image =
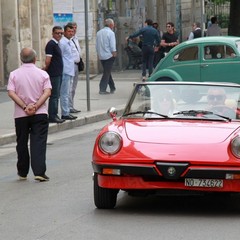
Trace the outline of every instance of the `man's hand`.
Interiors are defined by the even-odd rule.
[[[37,110],[36,104],[35,106],[32,102],[31,104],[27,105],[24,111],[25,111],[27,115],[31,116],[35,114]]]

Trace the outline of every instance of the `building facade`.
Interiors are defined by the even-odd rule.
[[[120,70],[125,68],[127,64],[127,56],[124,50],[126,36],[142,27],[146,18],[150,18],[159,23],[160,29],[165,32],[166,22],[170,21],[174,23],[181,39],[179,40],[184,41],[191,30],[192,22],[196,21],[203,22],[203,8],[202,6],[203,0],[88,0],[88,13],[89,26],[88,31],[89,67],[90,73],[99,73],[99,62],[96,55],[95,46],[96,32],[103,27],[104,18],[110,17],[114,19],[116,23],[116,27],[115,31],[117,39],[117,43],[118,57],[115,63],[115,68]],[[38,55],[37,65],[42,68],[45,57],[44,51],[46,43],[51,39],[51,32],[54,22],[53,18],[54,0],[1,0],[0,5],[0,67],[0,87],[6,86],[10,71],[20,66],[19,52],[24,47],[32,47],[37,51]],[[80,44],[82,48],[83,56],[85,60],[85,34],[83,26],[85,25],[84,20],[84,4],[85,0],[57,0],[58,5],[62,1],[64,11],[66,4],[71,4],[69,10],[73,15],[73,19],[78,22],[80,33]]]

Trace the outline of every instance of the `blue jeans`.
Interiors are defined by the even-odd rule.
[[[72,76],[65,74],[63,74],[61,87],[60,92],[60,98],[61,108],[62,116],[68,116],[70,112],[69,105],[69,98],[71,82],[73,78]]]
[[[143,52],[142,61],[142,76],[146,76],[146,70],[148,67],[148,73],[150,77],[153,71],[154,52],[154,50],[153,46],[144,46],[143,44],[142,49],[142,54]]]
[[[101,62],[103,69],[103,73],[99,86],[101,92],[105,92],[107,88],[108,84],[109,86],[111,91],[115,91],[116,90],[114,82],[112,78],[111,72],[112,70],[113,64],[115,59],[113,56],[112,58],[105,60],[101,60]]]
[[[60,94],[60,90],[62,81],[62,76],[59,76],[55,77],[50,77],[52,88],[51,95],[49,99],[49,103],[48,110],[49,118],[55,118],[57,116],[58,112],[58,106]]]

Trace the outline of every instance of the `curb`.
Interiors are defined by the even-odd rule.
[[[49,126],[48,134],[51,134],[62,131],[89,124],[105,120],[110,119],[110,118],[107,113],[107,110],[98,110],[100,111],[88,112],[87,112],[86,116],[81,116],[76,119],[77,120],[70,121],[66,121],[60,124],[55,123],[51,123]],[[12,143],[16,141],[16,134],[14,133],[10,133],[12,134],[7,134],[0,136],[0,146]],[[122,113],[125,105],[122,105],[117,107],[116,107],[119,117]]]

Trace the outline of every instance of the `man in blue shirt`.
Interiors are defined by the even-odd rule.
[[[96,45],[96,49],[97,53],[102,65],[103,69],[103,74],[99,85],[100,91],[99,89],[99,94],[105,94],[114,93],[116,89],[115,86],[111,73],[113,65],[115,59],[117,54],[116,47],[116,39],[114,31],[113,33],[114,25],[114,21],[110,18],[105,20],[105,27],[97,32]],[[111,92],[106,91],[108,84]]]
[[[155,47],[159,48],[160,42],[160,36],[158,32],[155,28],[152,27],[153,23],[154,22],[150,19],[145,20],[145,25],[143,28],[136,32],[130,35],[127,39],[132,39],[139,36],[142,36],[142,80],[145,81],[146,79],[146,69],[148,66],[148,72],[149,76],[152,74],[153,70],[153,64]]]

